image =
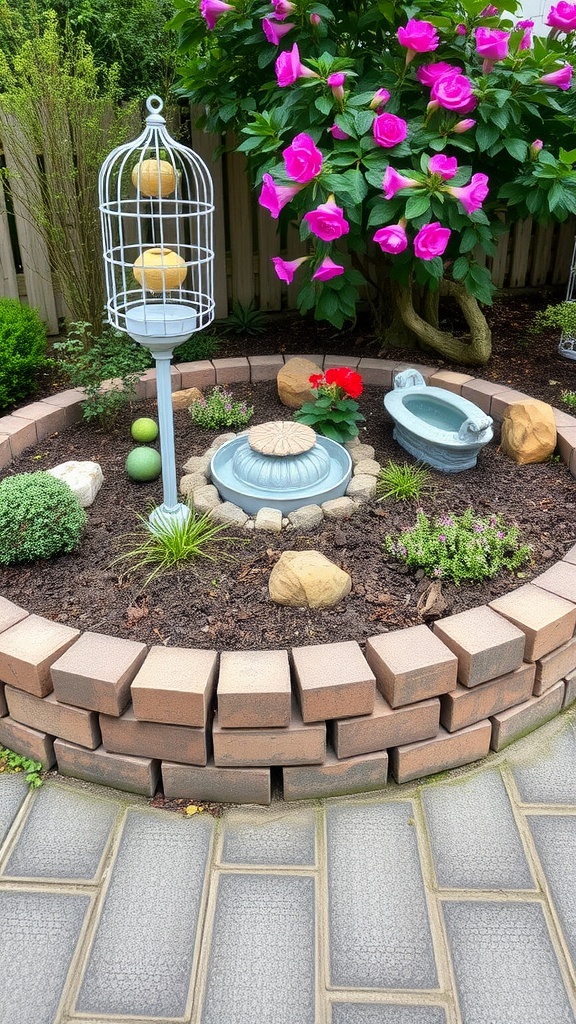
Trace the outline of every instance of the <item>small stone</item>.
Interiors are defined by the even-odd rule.
[[[344,446],[349,452],[353,448],[358,446],[361,443],[359,435],[357,435],[346,442]]]
[[[47,471],[51,475],[67,484],[76,496],[80,505],[88,508],[94,501],[104,481],[102,470],[98,463],[90,461],[68,461]]]
[[[358,508],[357,504],[349,497],[340,497],[323,503],[321,507],[326,519],[335,520],[347,518],[356,512]]]
[[[440,581],[433,581],[426,589],[417,602],[417,610],[423,619],[442,616],[447,609],[448,605],[442,594],[441,584]]]
[[[282,515],[280,510],[276,509],[264,507],[258,510],[255,520],[255,529],[272,532],[280,532],[282,527]]]
[[[354,464],[354,475],[367,475],[378,476],[381,468],[379,463],[374,459],[364,459],[359,462]]]
[[[180,479],[179,490],[182,495],[186,495],[191,494],[194,490],[207,485],[208,480],[205,474],[200,472],[197,472],[185,475]]]
[[[178,391],[172,393],[172,405],[174,410],[188,410],[193,401],[197,401],[203,398],[202,392],[197,387],[192,387],[190,388]]]
[[[373,460],[375,456],[375,450],[373,446],[364,444],[359,444],[350,449],[350,455],[353,465],[355,466],[360,462],[364,460]]]
[[[502,424],[501,449],[518,464],[531,464],[543,462],[554,452],[557,440],[556,424],[552,407],[541,401],[527,398],[513,403],[505,411]]]
[[[247,514],[238,506],[230,502],[226,501],[211,510],[212,517],[215,521],[229,525],[245,526],[249,518]]]
[[[352,582],[350,576],[318,551],[284,551],[270,574],[269,583],[269,594],[272,601],[277,604],[294,607],[329,608],[336,604],[350,593]]]
[[[313,374],[322,374],[322,369],[309,360],[300,357],[296,357],[288,360],[278,373],[277,378],[278,397],[282,404],[293,409],[298,409],[306,402],[313,400],[315,392],[310,388],[309,377]]]
[[[376,493],[377,484],[376,477],[368,474],[362,474],[353,476],[346,490],[347,495],[357,501],[367,501],[372,499]]]
[[[222,504],[219,494],[215,486],[206,484],[193,490],[192,499],[194,507],[199,513],[203,514],[211,512]]]
[[[334,534],[334,545],[337,547],[345,547],[347,543],[347,538],[345,532],[341,529],[336,527]]]
[[[284,517],[282,517],[282,527],[284,528],[288,526],[289,525],[289,521],[288,518]]]
[[[322,522],[324,517],[321,507],[315,504],[309,504],[301,507],[288,514],[288,521],[291,526],[304,532],[315,530]]]
[[[187,474],[198,472],[208,473],[211,459],[211,456],[206,452],[203,456],[191,456],[183,466],[184,473]]]
[[[235,432],[227,432],[217,436],[211,443],[210,449],[208,451],[213,455],[215,451],[219,449],[221,446],[229,441],[234,440],[236,436],[237,436]]]
[[[248,519],[244,525],[244,529],[249,531],[253,531],[255,528],[255,523],[253,519]]]

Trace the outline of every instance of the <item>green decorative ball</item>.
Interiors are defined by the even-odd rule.
[[[155,420],[147,417],[142,417],[133,422],[131,429],[131,434],[134,440],[144,444],[155,441],[158,435],[159,430],[158,425]]]
[[[125,468],[128,475],[132,480],[140,482],[149,482],[157,479],[161,472],[161,458],[160,454],[156,449],[148,447],[136,447],[130,452],[125,463]]]

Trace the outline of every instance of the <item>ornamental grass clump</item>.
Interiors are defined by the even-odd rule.
[[[421,497],[424,492],[430,491],[430,472],[423,466],[418,464],[414,465],[406,463],[401,464],[390,461],[380,471],[377,480],[377,500],[392,498],[398,501],[415,500]]]
[[[294,413],[294,419],[310,426],[317,432],[337,442],[344,444],[358,435],[359,429],[358,424],[366,419],[359,411],[358,403],[354,399],[360,396],[363,390],[362,376],[346,366],[326,370],[325,374],[312,374],[309,378],[310,385],[317,393],[314,401],[304,403],[301,408]]]
[[[78,546],[87,517],[76,496],[67,484],[46,472],[22,473],[0,481],[0,565],[9,565],[36,560],[74,551]]]
[[[460,516],[451,514],[430,518],[422,510],[418,511],[416,524],[395,537],[387,535],[383,549],[399,561],[414,569],[423,569],[426,575],[435,579],[444,579],[459,584],[466,582],[480,582],[493,577],[502,570],[516,571],[530,559],[530,546],[521,543],[518,526],[508,526],[500,514],[482,517],[470,508]]]
[[[232,394],[219,385],[213,388],[208,396],[200,398],[192,402],[189,409],[193,424],[205,429],[214,430],[225,427],[236,430],[245,427],[253,416],[254,408],[243,401],[234,401]]]

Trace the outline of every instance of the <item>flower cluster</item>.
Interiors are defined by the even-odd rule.
[[[339,399],[347,396],[356,400],[363,392],[363,383],[361,375],[348,367],[329,368],[324,374],[311,375],[309,379],[310,386],[321,394],[335,399]]]
[[[339,443],[346,443],[358,434],[358,424],[364,420],[364,416],[358,412],[358,403],[353,400],[360,396],[363,390],[362,376],[347,366],[327,369],[324,374],[314,374],[310,376],[309,381],[311,388],[316,391],[316,399],[312,402],[304,403],[302,407],[294,413],[294,419],[312,427],[319,433]]]
[[[191,403],[189,410],[193,424],[204,429],[213,430],[225,427],[232,429],[240,429],[246,426],[253,415],[254,409],[245,402],[241,401],[234,401],[232,394],[220,386],[215,386],[207,397],[198,398]]]

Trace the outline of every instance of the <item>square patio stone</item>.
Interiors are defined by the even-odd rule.
[[[463,686],[471,687],[511,672],[520,667],[523,661],[526,638],[523,632],[488,606],[484,605],[448,617],[434,623],[434,633],[458,656],[458,680]]]
[[[145,644],[93,632],[85,632],[75,646],[52,665],[52,678],[55,695],[60,702],[119,717],[130,700],[130,684],[146,656],[147,649]]]
[[[576,623],[576,605],[564,599],[531,584],[527,584],[490,602],[489,607],[502,615],[526,634],[526,641],[524,659],[529,662],[536,661],[570,639],[573,634]]]
[[[216,682],[217,653],[213,650],[190,649],[175,647],[153,646],[131,683],[133,709],[136,720],[201,727],[206,724]]]
[[[237,651],[223,652],[220,661],[220,669],[217,688],[218,716],[221,728],[253,728],[284,727],[289,725],[291,710],[291,687],[288,654],[285,650],[272,651]]]
[[[357,642],[352,640],[329,644],[312,645],[292,648],[294,675],[304,722],[316,722],[324,720],[367,714],[373,712],[375,700],[375,677]]]
[[[426,625],[420,625],[377,635],[366,641],[366,658],[376,677],[377,686],[392,708],[410,704],[447,692],[455,688],[457,681],[457,657]]]
[[[80,637],[80,631],[37,615],[28,615],[0,634],[0,679],[4,682],[42,698],[52,691],[53,686],[50,674],[50,666]]]

